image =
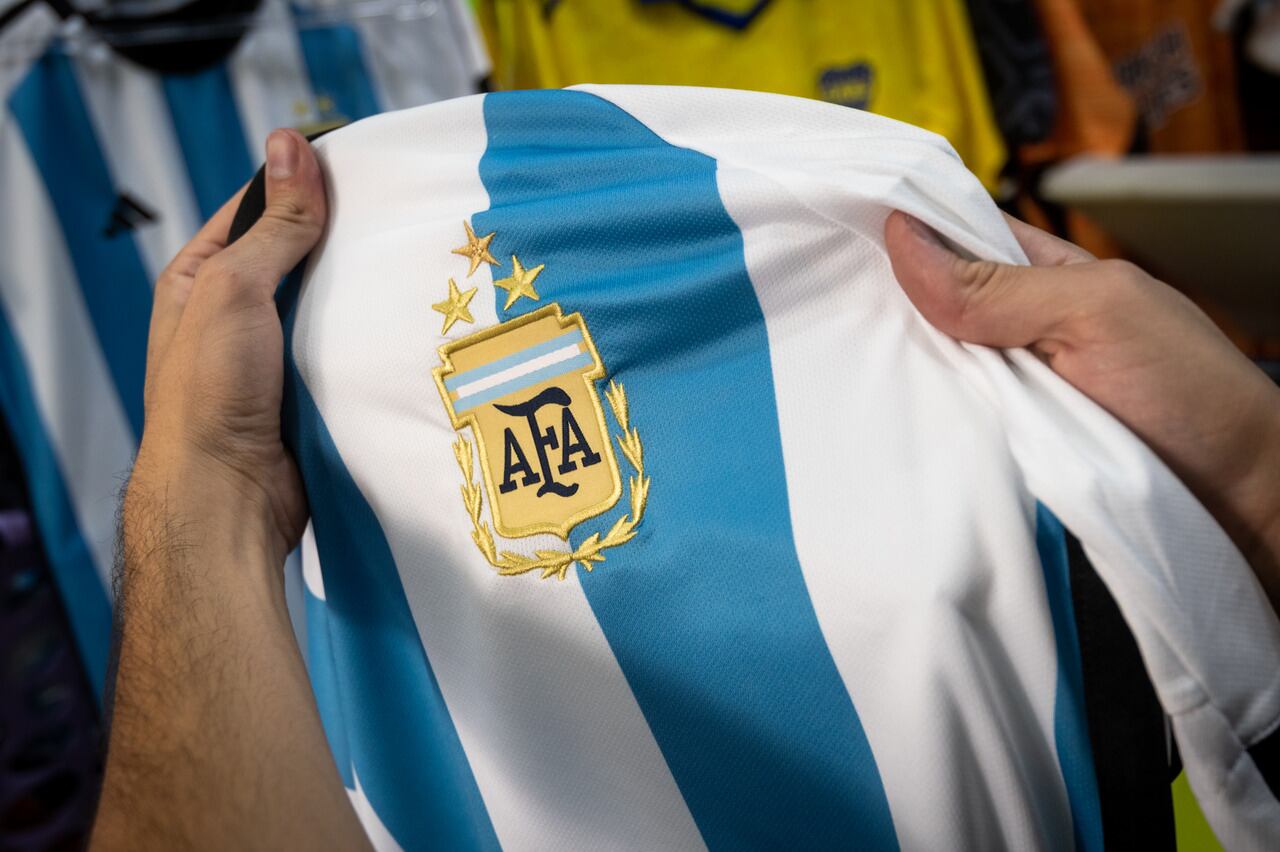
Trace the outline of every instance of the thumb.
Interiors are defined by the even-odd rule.
[[[277,129],[267,138],[265,175],[266,203],[263,215],[241,238],[217,256],[218,266],[225,272],[230,272],[229,283],[232,287],[243,286],[253,289],[255,295],[271,297],[278,282],[300,262],[319,240],[327,215],[325,192],[319,165],[311,146],[301,134],[291,129]]]
[[[1111,270],[1098,269],[1109,264],[1084,262],[1058,266],[1035,267],[966,260],[946,246],[936,232],[915,218],[896,211],[886,221],[885,240],[893,270],[907,296],[928,322],[948,335],[964,341],[1000,348],[1031,347],[1050,355],[1058,344],[1067,343],[1076,319],[1094,312],[1101,279],[1113,277]]]

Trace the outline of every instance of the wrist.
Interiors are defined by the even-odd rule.
[[[1242,455],[1249,460],[1225,496],[1227,505],[1223,507],[1224,525],[1280,610],[1280,392],[1269,386],[1261,396],[1255,415],[1240,425],[1239,432],[1249,445]]]
[[[144,439],[125,494],[122,519],[126,566],[158,553],[209,551],[218,555],[216,562],[230,561],[282,565],[289,548],[279,531],[269,499],[256,485],[218,462],[193,451],[176,451],[150,446]]]

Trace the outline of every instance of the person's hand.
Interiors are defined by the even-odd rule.
[[[326,218],[326,201],[319,167],[309,144],[294,130],[278,130],[267,139],[266,212],[247,234],[230,247],[224,243],[242,192],[230,200],[164,270],[156,284],[147,361],[144,435],[125,503],[126,537],[140,525],[128,523],[135,512],[155,512],[161,504],[168,519],[177,516],[188,529],[222,513],[235,514],[227,520],[283,557],[299,538],[306,519],[306,504],[297,470],[282,444],[280,417],[283,375],[283,338],[273,294],[279,281],[317,242]]]
[[[156,284],[148,352],[144,433],[123,506],[116,663],[110,700],[110,740],[91,849],[242,848],[368,849],[368,842],[333,762],[284,600],[283,565],[307,518],[299,475],[280,438],[285,341],[273,296],[278,283],[318,241],[326,218],[326,201],[318,163],[306,140],[294,131],[275,131],[267,141],[266,214],[231,247],[224,243],[241,194],[230,200],[168,266]]]
[[[1280,612],[1280,390],[1239,352],[1202,312],[1181,294],[1124,261],[1099,261],[1081,248],[1011,218],[1009,224],[1033,265],[1024,267],[964,260],[949,250],[928,227],[897,211],[886,221],[886,243],[895,274],[914,306],[938,329],[960,340],[1001,348],[1027,347],[1042,358],[1053,370],[1128,426],[1178,474],[1240,547]]]

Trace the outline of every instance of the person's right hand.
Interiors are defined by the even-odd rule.
[[[1099,261],[1083,249],[1011,218],[1009,224],[1033,265],[1024,267],[963,259],[948,249],[933,231],[913,218],[896,211],[886,222],[886,243],[895,274],[910,300],[931,324],[959,340],[1001,348],[1027,347],[1041,357],[1053,370],[1116,417],[1153,448],[1211,512],[1242,551],[1280,613],[1280,389],[1242,355],[1201,311],[1181,294],[1124,261]]]

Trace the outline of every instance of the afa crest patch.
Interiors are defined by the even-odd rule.
[[[643,463],[643,445],[632,424],[623,385],[611,381],[604,395],[621,433],[611,436],[597,385],[608,373],[581,313],[566,314],[555,303],[448,343],[439,348],[440,365],[432,371],[452,427],[460,434],[452,448],[463,476],[462,498],[472,526],[472,538],[485,559],[503,576],[539,572],[543,578],[564,578],[575,562],[588,571],[605,559],[605,550],[630,541],[643,517],[649,486]],[[614,509],[623,494],[623,484],[613,440],[632,471],[627,483],[629,513],[619,516],[606,534],[594,533],[573,549],[540,549],[530,556],[498,548],[494,534],[508,540],[548,533],[566,541],[576,525]],[[512,255],[513,277],[494,283],[509,290],[508,305],[523,296],[540,300],[531,282],[543,268],[527,269]],[[480,262],[499,265],[486,249],[494,234],[477,237],[465,222],[468,242],[477,251],[454,250],[472,260],[472,273]],[[449,299],[433,307],[446,315],[445,331],[455,320],[473,321],[455,307],[475,290],[460,293],[451,278]],[[482,517],[486,496],[493,527]]]

